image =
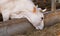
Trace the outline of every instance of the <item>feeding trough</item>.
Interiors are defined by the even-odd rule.
[[[31,25],[30,21],[29,23],[27,19],[13,19],[15,20],[10,20],[5,22],[1,22],[0,25],[0,36],[4,36],[2,35],[6,36],[13,35],[11,34],[18,33],[24,34],[27,33],[29,31],[31,31],[35,28]]]

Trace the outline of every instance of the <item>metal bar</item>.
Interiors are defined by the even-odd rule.
[[[55,12],[56,8],[56,0],[51,0],[51,11],[54,12]]]

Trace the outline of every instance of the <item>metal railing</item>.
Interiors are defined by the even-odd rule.
[[[56,0],[51,0],[51,11],[54,12],[56,11]]]

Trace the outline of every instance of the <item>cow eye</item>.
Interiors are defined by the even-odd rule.
[[[45,18],[41,17],[42,20]]]

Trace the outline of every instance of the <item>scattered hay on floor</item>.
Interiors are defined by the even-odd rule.
[[[28,36],[60,36],[60,23],[57,24],[50,27],[46,27],[45,29],[41,31],[39,29],[37,32],[37,30],[29,34]]]

